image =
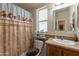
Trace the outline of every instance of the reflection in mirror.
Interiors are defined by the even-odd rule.
[[[73,12],[72,17],[73,17],[72,19],[71,26],[73,32],[75,29],[75,22],[74,24],[75,20],[75,12]]]
[[[63,9],[54,10],[54,12],[55,18],[54,16],[55,24],[55,30],[58,31],[74,31],[74,18],[75,20],[74,16],[75,12],[74,11],[74,6],[68,6],[70,7],[61,8]]]
[[[61,31],[65,30],[65,21],[63,19],[62,21],[58,21],[58,30],[62,30]]]

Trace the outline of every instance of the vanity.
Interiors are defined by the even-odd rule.
[[[75,42],[75,44],[71,45],[66,44],[68,45],[64,44],[62,44],[57,42],[52,39],[48,39],[45,43],[46,43],[46,55],[49,56],[79,56],[79,42]]]
[[[63,38],[63,41],[61,38],[61,40],[58,38],[54,38],[56,37],[50,38],[50,36],[46,42],[45,41],[46,45],[46,55],[49,56],[79,56],[79,40],[78,42],[79,38],[78,36],[79,36],[78,32],[79,30],[76,30],[79,28],[78,24],[79,26],[79,16],[78,18],[79,12],[78,14],[79,10],[79,4],[77,8],[77,5],[71,5],[71,6],[64,8],[59,9],[55,9],[53,10],[54,16],[54,20],[53,18],[54,22],[54,27],[53,34],[51,33],[47,34],[52,37],[53,36],[58,36],[56,35],[61,36],[66,36],[64,37],[72,36],[69,38],[74,38],[72,40],[74,41],[69,40],[71,41],[65,41],[67,40]]]

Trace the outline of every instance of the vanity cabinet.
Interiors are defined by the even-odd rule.
[[[77,52],[73,50],[67,49],[63,49],[63,56],[79,56],[79,52]]]
[[[62,52],[61,48],[59,48],[59,47],[48,44],[47,44],[46,48],[47,46],[46,52],[48,53],[45,55],[50,56],[61,56]]]
[[[49,56],[79,56],[79,52],[77,51],[71,50],[73,49],[68,49],[63,47],[55,46],[57,45],[46,44],[46,55]]]

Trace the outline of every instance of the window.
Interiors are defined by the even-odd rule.
[[[47,8],[45,8],[38,11],[38,28],[39,32],[47,32]]]

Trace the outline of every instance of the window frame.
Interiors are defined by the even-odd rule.
[[[47,33],[48,31],[48,10],[47,6],[43,6],[43,7],[37,9],[36,12],[36,25],[37,23],[36,28],[36,32],[40,33],[39,28],[39,22],[46,22],[47,21],[47,31],[45,32],[41,32],[43,33]],[[39,11],[44,9],[47,9],[47,20],[40,21],[39,20]]]

